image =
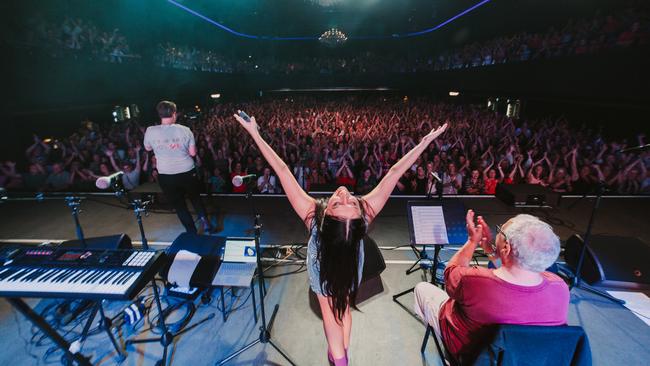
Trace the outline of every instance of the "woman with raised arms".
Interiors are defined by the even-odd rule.
[[[328,345],[328,360],[336,366],[348,365],[347,351],[350,343],[351,323],[350,307],[356,308],[357,291],[361,280],[364,258],[363,240],[369,225],[380,212],[400,178],[414,163],[420,154],[447,128],[447,124],[431,131],[414,147],[392,166],[376,187],[370,192],[362,197],[356,197],[344,187],[340,187],[327,199],[313,199],[300,186],[287,165],[273,150],[262,137],[254,116],[248,121],[236,114],[235,118],[250,135],[266,160],[279,178],[282,186],[293,208],[307,228],[310,234],[308,245],[307,265],[311,288],[317,296],[322,315],[324,329]]]

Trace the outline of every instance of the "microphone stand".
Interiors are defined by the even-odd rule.
[[[599,181],[596,188],[596,192],[597,196],[589,219],[586,231],[584,236],[583,243],[578,261],[572,282],[570,285],[570,290],[576,287],[600,296],[619,304],[624,305],[625,301],[617,298],[604,291],[597,289],[581,280],[581,274],[585,256],[588,247],[595,215],[599,208],[602,196],[605,189],[605,184],[603,181]]]
[[[160,297],[160,293],[154,276],[151,281],[156,308],[158,312],[158,321],[156,325],[161,330],[161,335],[158,337],[139,339],[133,338],[126,340],[125,344],[151,343],[158,342],[163,346],[163,351],[162,358],[156,362],[156,366],[163,366],[167,364],[168,349],[170,345],[174,343],[174,339],[179,336],[214,318],[215,314],[211,313],[206,317],[199,321],[174,332],[173,333],[165,322],[165,316]],[[144,201],[140,199],[135,199],[131,200],[129,193],[121,184],[114,184],[114,188],[116,196],[120,197],[124,196],[132,207],[137,221],[141,237],[142,245],[144,250],[149,250],[147,239],[143,228],[142,215],[148,216],[147,207],[151,201]]]
[[[258,277],[258,286],[261,311],[261,325],[259,328],[260,333],[258,338],[225,358],[217,363],[217,365],[223,365],[254,346],[260,343],[265,344],[269,344],[288,362],[294,366],[296,365],[282,348],[281,348],[272,340],[271,333],[271,329],[273,325],[275,317],[279,309],[279,304],[276,304],[273,311],[267,326],[265,307],[264,274],[262,269],[260,241],[261,231],[262,225],[259,223],[260,215],[256,210],[255,201],[252,194],[252,185],[249,183],[247,187],[246,199],[251,203],[251,207],[254,214],[254,238],[257,257]]]
[[[77,238],[81,242],[84,249],[87,249],[87,245],[85,239],[78,215],[80,211],[79,207],[81,202],[81,198],[76,196],[66,196],[65,199],[66,204],[71,210],[72,215],[75,223],[75,227]]]

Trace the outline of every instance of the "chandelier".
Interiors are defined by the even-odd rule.
[[[335,28],[331,28],[323,33],[319,38],[320,42],[328,46],[333,47],[343,44],[349,38],[343,32]]]
[[[322,7],[328,7],[338,5],[344,1],[341,0],[311,0],[311,2]]]

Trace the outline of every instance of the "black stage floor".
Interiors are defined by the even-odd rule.
[[[351,365],[439,365],[432,342],[424,358],[420,356],[419,347],[424,331],[423,325],[392,301],[392,295],[410,287],[422,279],[419,274],[405,276],[404,271],[415,258],[407,248],[391,249],[410,242],[406,209],[409,198],[392,198],[373,225],[371,235],[383,249],[389,267],[382,275],[380,293],[361,303],[360,311],[354,314],[351,356]],[[580,290],[573,290],[568,324],[583,326],[589,336],[595,365],[645,365],[650,357],[650,327],[627,309]],[[273,331],[275,338],[299,365],[326,365],[326,345],[317,311],[307,291],[308,281],[305,272],[269,279],[268,313],[276,303],[281,305]],[[246,290],[236,300],[242,306],[224,323],[219,316],[177,340],[172,360],[175,365],[209,365],[258,336]],[[0,239],[13,242],[37,243],[75,238],[75,232],[70,212],[62,199],[47,199],[38,203],[31,200],[3,202],[0,206]],[[539,216],[551,223],[563,241],[574,233],[584,233],[594,200],[589,198],[568,209],[577,198],[563,198],[559,208],[545,209],[521,209],[509,207],[492,197],[452,198],[484,216],[491,225],[502,223],[515,214],[524,212]],[[650,244],[650,198],[604,198],[595,221],[594,233],[637,237]],[[86,237],[126,233],[135,241],[139,241],[139,233],[133,213],[112,196],[95,197],[82,200],[80,220]],[[0,301],[0,331],[4,348],[0,355],[0,364],[24,365],[45,364],[42,357],[48,347],[31,344],[31,325],[11,308],[6,301]],[[298,244],[306,241],[307,233],[284,197],[267,196],[254,199],[264,225],[261,244],[270,245]],[[211,197],[207,202],[222,236],[249,236],[253,211],[244,196]],[[150,243],[162,248],[174,240],[183,229],[175,215],[159,205],[144,220],[144,227]],[[231,365],[286,365],[273,348],[258,346],[233,361]],[[97,364],[110,365],[116,362],[106,336],[101,334],[90,338],[84,349]],[[123,365],[153,365],[160,355],[161,347],[156,344],[127,348],[129,355]],[[216,304],[198,308],[196,319],[216,311]],[[283,273],[296,268],[277,265],[269,273]],[[114,314],[126,303],[110,303],[108,312]],[[37,309],[46,306],[48,301],[29,300]],[[403,296],[403,303],[408,309],[413,305],[412,296]],[[636,255],[621,247],[621,255]],[[118,333],[123,338],[130,331],[123,329]],[[54,353],[47,361],[57,360]]]

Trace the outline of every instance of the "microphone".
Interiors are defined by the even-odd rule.
[[[239,187],[246,181],[248,181],[256,177],[256,174],[249,174],[244,176],[238,175],[234,176],[232,179],[232,183],[234,187]]]
[[[641,152],[650,149],[650,144],[644,144],[646,145],[641,145],[639,146],[622,149],[617,152],[621,153],[636,152]]]
[[[442,179],[436,174],[438,173],[432,172],[431,173],[432,177],[437,181],[441,183],[442,183]]]
[[[117,172],[112,174],[108,176],[101,177],[96,180],[96,187],[100,189],[107,189],[115,184],[121,178],[124,173],[123,171],[119,171]]]

